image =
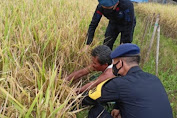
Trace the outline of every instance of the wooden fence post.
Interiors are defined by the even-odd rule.
[[[150,43],[149,48],[147,52],[146,59],[145,57],[145,62],[147,62],[149,58],[150,53],[154,40],[155,34],[158,26],[159,18],[160,20],[160,15],[158,14],[156,18],[156,22],[155,23],[153,32]]]
[[[157,31],[157,43],[156,56],[156,76],[158,76],[158,68],[159,56],[159,52],[160,38],[160,26],[159,24]]]
[[[148,34],[148,38],[150,38],[150,37],[152,26],[154,22],[153,22],[155,18],[155,15],[157,14],[153,13],[152,17],[149,28]]]

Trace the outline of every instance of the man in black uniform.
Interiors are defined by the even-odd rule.
[[[134,14],[134,8],[132,2],[129,0],[98,0],[99,4],[98,4],[94,14],[91,22],[89,26],[87,37],[86,48],[87,49],[92,42],[94,35],[96,29],[99,23],[102,16],[103,14],[108,20],[109,18],[109,23],[106,30],[104,44],[111,48],[112,49],[114,43],[120,32],[121,34],[120,44],[123,43],[131,43],[133,39],[133,35],[134,29],[136,22]]]
[[[110,80],[108,80],[98,85],[95,91],[89,91],[89,95],[84,98],[83,103],[85,105],[94,105],[89,112],[89,118],[95,118],[99,116],[99,118],[109,118],[116,117],[120,114],[122,118],[173,118],[171,107],[169,102],[168,97],[163,86],[158,77],[151,74],[145,72],[141,70],[139,66],[140,58],[140,50],[138,46],[130,43],[126,43],[121,45],[114,50],[111,54],[111,58],[113,59],[113,73],[116,77]],[[114,108],[110,115],[100,103],[104,103],[107,102],[115,102]]]

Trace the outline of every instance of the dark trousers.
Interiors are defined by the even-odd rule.
[[[122,26],[118,25],[117,24],[110,21],[107,27],[105,35],[104,44],[105,45],[107,45],[112,51],[113,45],[114,43],[120,32],[121,34],[120,44],[123,43],[130,43],[134,40],[133,39],[134,28],[136,24],[136,19],[134,19],[133,25]]]
[[[104,107],[99,104],[98,104],[94,106],[90,109],[88,116],[88,118],[113,118],[110,113],[107,112]]]

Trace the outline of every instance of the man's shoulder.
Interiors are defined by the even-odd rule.
[[[103,72],[100,76],[108,77],[111,78],[115,77],[112,72],[112,68],[108,68],[107,70]]]
[[[112,78],[108,80],[110,81],[108,81],[104,84],[108,84],[112,86],[113,85],[117,85],[115,86],[123,84],[125,80],[124,81],[123,77],[119,76],[115,77]]]
[[[141,74],[143,76],[146,78],[147,76],[147,78],[158,79],[159,81],[159,78],[157,76],[147,72],[142,71]]]

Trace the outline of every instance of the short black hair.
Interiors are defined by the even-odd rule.
[[[110,56],[111,52],[111,50],[108,46],[104,45],[100,45],[98,46],[92,50],[91,54],[93,57],[97,57],[99,63],[102,65],[108,63],[106,64],[110,65],[112,64],[112,60]]]
[[[131,64],[134,63],[139,64],[140,62],[140,55],[136,55],[136,56],[125,57],[121,57],[126,61],[127,64]]]

